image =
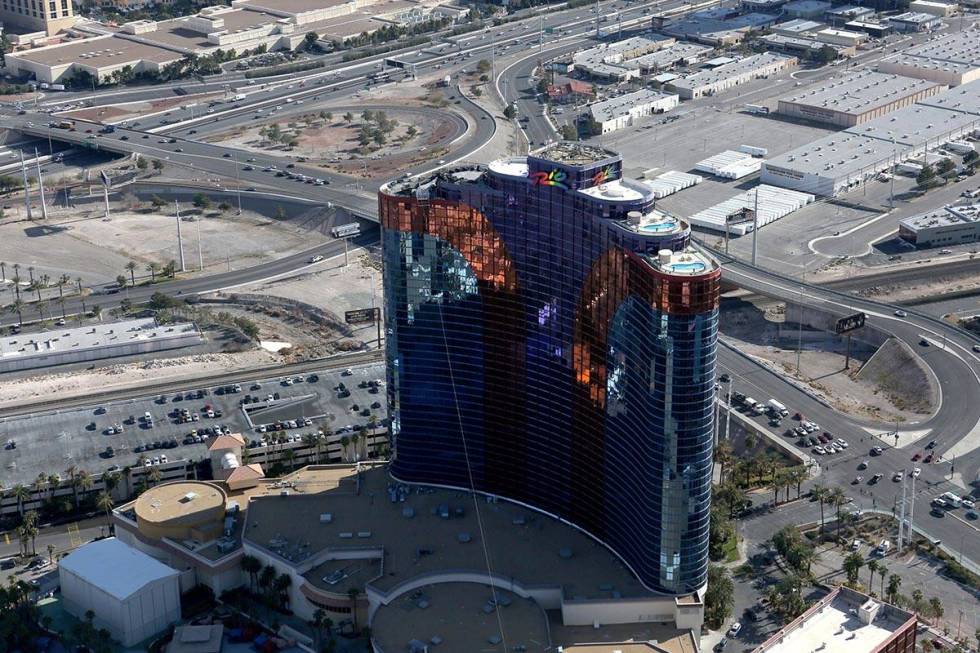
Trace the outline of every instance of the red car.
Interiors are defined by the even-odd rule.
[[[922,457],[922,453],[917,453],[915,454],[914,454],[911,460],[915,462],[919,461]]]

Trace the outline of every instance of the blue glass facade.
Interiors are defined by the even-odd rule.
[[[712,261],[687,250],[690,229],[683,223],[655,211],[653,195],[640,183],[622,180],[620,157],[599,149],[563,143],[540,155],[442,173],[418,185],[385,187],[379,199],[383,231],[389,406],[392,423],[392,474],[402,481],[470,488],[520,501],[573,522],[612,548],[651,590],[674,594],[698,590],[706,581],[719,269]]]

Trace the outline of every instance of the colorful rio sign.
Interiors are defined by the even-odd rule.
[[[543,171],[530,173],[529,175],[532,185],[539,186],[551,186],[560,188],[564,190],[568,190],[568,186],[565,182],[567,178],[567,174],[563,170],[557,169],[552,169],[551,171],[545,172]]]
[[[612,166],[607,166],[596,171],[592,179],[592,185],[598,185],[613,180],[615,177],[615,168]]]

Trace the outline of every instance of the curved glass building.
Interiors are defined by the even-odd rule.
[[[389,406],[393,442],[392,475],[404,482],[467,488],[517,501],[567,520],[610,547],[650,590],[673,595],[697,591],[706,585],[714,413],[713,409],[720,269],[714,261],[689,247],[690,229],[685,223],[655,209],[653,192],[641,183],[623,179],[620,156],[592,146],[562,143],[530,156],[441,171],[431,178],[383,187],[379,200],[383,235]]]

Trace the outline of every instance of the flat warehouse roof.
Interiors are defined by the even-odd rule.
[[[186,323],[158,326],[153,318],[104,323],[93,326],[57,329],[38,333],[24,333],[6,337],[0,340],[0,358],[28,357],[33,355],[60,352],[78,351],[142,341],[171,338],[190,332],[196,332],[196,327],[191,323]]]
[[[940,94],[919,101],[918,104],[925,106],[939,107],[960,112],[980,115],[980,79],[945,91]]]
[[[903,146],[889,142],[845,132],[829,135],[767,161],[763,165],[766,169],[777,168],[786,169],[805,174],[839,178],[855,173],[881,160],[895,157],[905,150]]]
[[[251,9],[269,9],[295,15],[326,8],[348,4],[346,0],[237,0],[233,5],[237,7],[247,7]],[[364,6],[372,3],[361,0],[358,6]]]
[[[809,88],[792,96],[780,99],[781,102],[817,107],[849,114],[860,114],[939,85],[929,81],[870,71],[847,74],[841,78],[831,79],[819,86]]]
[[[75,41],[53,46],[9,54],[6,56],[48,66],[76,63],[97,67],[119,64],[123,65],[141,60],[165,63],[182,58],[179,53],[152,45],[128,40],[111,35]]]
[[[893,112],[885,116],[848,129],[847,132],[886,141],[895,140],[898,144],[918,146],[930,141],[934,142],[951,132],[965,128],[972,124],[980,126],[980,116],[920,104],[916,104]]]
[[[727,64],[711,70],[705,70],[672,83],[675,87],[694,88],[711,84],[721,80],[747,73],[780,61],[788,62],[794,58],[768,52],[750,56],[735,62]]]

